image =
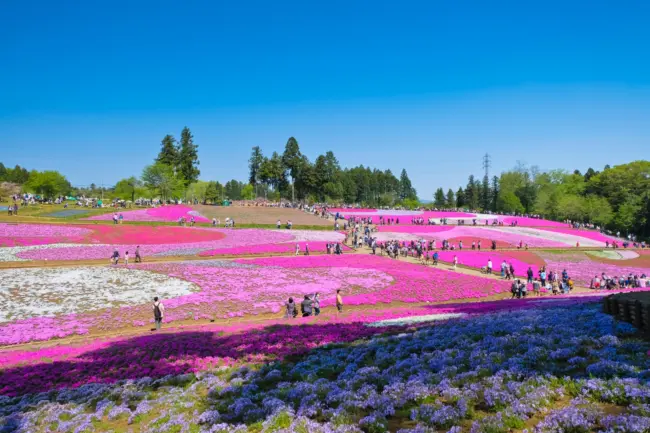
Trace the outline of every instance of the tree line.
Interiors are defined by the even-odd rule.
[[[361,166],[350,168],[342,168],[332,150],[317,156],[313,163],[300,151],[299,142],[293,137],[289,137],[282,154],[275,151],[268,157],[263,154],[262,149],[258,146],[253,147],[249,161],[249,176],[248,183],[254,187],[260,186],[264,189],[270,191],[275,199],[283,198],[325,203],[357,203],[369,206],[390,206],[398,204],[414,205],[418,203],[416,191],[411,182],[405,169],[401,172],[399,179],[390,171]]]
[[[441,187],[435,191],[433,205],[438,208],[462,208],[499,213],[526,214],[534,214],[554,220],[569,220],[597,225],[610,230],[626,234],[631,233],[644,238],[650,237],[650,162],[642,160],[612,167],[607,164],[601,172],[590,168],[583,174],[579,171],[552,170],[543,172],[536,166],[528,167],[524,164],[519,164],[514,169],[506,171],[490,179],[484,177],[480,180],[470,175],[466,186],[458,188],[455,192],[450,188],[446,194]]]

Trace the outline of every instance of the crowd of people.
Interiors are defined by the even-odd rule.
[[[298,317],[298,313],[303,317],[316,316],[320,315],[321,310],[320,305],[320,296],[318,292],[304,296],[304,298],[299,305],[294,301],[293,297],[290,297],[285,304],[285,317],[290,319]],[[338,313],[343,313],[343,301],[341,289],[336,289],[336,306]]]
[[[110,262],[114,265],[118,265],[121,257],[119,250],[115,248],[110,258]],[[142,263],[142,255],[140,250],[140,246],[137,246],[134,253],[135,255],[135,263]],[[123,257],[123,261],[124,265],[129,265],[129,251],[126,251]]]

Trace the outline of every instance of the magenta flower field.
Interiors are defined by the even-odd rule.
[[[169,205],[153,208],[143,209],[124,211],[116,210],[117,213],[123,215],[125,221],[173,222],[184,216],[188,221],[193,217],[197,223],[209,223],[210,220],[200,215],[190,207],[185,205]],[[113,219],[113,213],[109,213],[85,218],[87,220],[104,221],[109,221]]]
[[[325,256],[276,257],[263,259],[239,260],[232,262],[215,260],[137,265],[129,268],[139,284],[146,284],[146,271],[171,277],[170,283],[179,279],[198,286],[197,292],[165,300],[166,310],[166,321],[193,320],[240,317],[245,315],[280,314],[288,296],[299,300],[305,295],[320,292],[322,307],[333,306],[337,289],[341,289],[347,305],[369,305],[390,303],[396,301],[408,303],[448,301],[458,299],[486,297],[509,290],[508,282],[498,281],[411,264],[374,256],[359,255]],[[149,326],[152,320],[151,313],[146,306],[126,305],[118,308],[103,309],[96,307],[74,314],[56,315],[52,317],[32,317],[0,324],[0,344],[12,344],[36,340],[45,340],[73,334],[86,334],[94,330],[109,330],[127,326]],[[48,290],[47,286],[38,290],[40,294]],[[53,283],[66,277],[60,274]]]

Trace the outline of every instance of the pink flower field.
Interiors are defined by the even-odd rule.
[[[197,223],[209,223],[210,220],[193,211],[191,207],[184,205],[169,205],[155,208],[142,209],[126,211],[117,210],[116,212],[123,215],[125,221],[140,221],[163,222],[169,222],[176,221],[183,216],[189,221],[193,217]],[[113,217],[113,213],[109,213],[85,218],[85,220],[106,221],[110,221]]]
[[[216,260],[137,265],[130,268],[135,272],[145,270],[194,283],[200,289],[196,292],[165,300],[166,322],[220,318],[230,318],[267,313],[280,314],[287,298],[292,296],[299,301],[306,294],[321,293],[321,306],[326,307],[334,304],[336,289],[342,289],[346,305],[362,305],[388,303],[395,301],[410,303],[419,302],[436,302],[489,296],[507,291],[510,286],[505,282],[435,269],[373,256],[358,255],[280,257],[248,260],[242,259],[233,262]],[[149,305],[123,307],[47,317],[37,317],[0,324],[0,344],[14,344],[37,340],[46,340],[73,334],[85,334],[95,330],[110,330],[128,326],[147,326],[152,320]]]
[[[270,254],[295,254],[296,244],[299,245],[300,254],[304,253],[307,244],[311,253],[322,253],[327,252],[327,246],[328,242],[311,242],[299,241],[301,242],[291,243],[287,242],[283,243],[245,246],[232,248],[222,248],[200,252],[198,256],[234,256],[247,255]],[[344,252],[350,250],[348,246],[341,244]]]
[[[489,259],[493,264],[493,273],[499,274],[501,265],[504,259],[509,266],[511,263],[515,270],[515,275],[521,277],[525,277],[528,267],[531,267],[536,277],[539,269],[539,263],[531,263],[535,261],[539,262],[542,259],[530,260],[534,253],[530,253],[515,251],[493,252],[457,251],[440,251],[439,256],[440,260],[445,262],[452,263],[455,255],[458,259],[458,264],[478,269],[486,267]]]
[[[547,264],[547,270],[561,272],[566,269],[569,274],[577,283],[588,287],[592,279],[596,274],[600,277],[603,272],[610,277],[618,277],[631,275],[650,275],[650,267],[641,267],[625,265],[625,260],[621,260],[619,264],[615,264],[605,263],[593,260],[583,253],[579,252],[563,254],[539,253]]]
[[[432,218],[436,219],[447,218],[451,222],[455,222],[460,219],[464,220],[469,224],[473,218],[482,222],[488,220],[490,223],[495,220],[501,221],[506,225],[516,222],[519,226],[536,227],[566,227],[566,223],[548,220],[523,217],[515,217],[504,215],[481,214],[477,213],[447,211],[420,211],[398,210],[370,209],[355,209],[333,208],[328,210],[333,214],[338,213],[346,218],[350,216],[367,217],[373,217],[373,222],[378,223],[380,217],[395,219],[399,219],[399,225],[411,225],[414,217],[427,219]]]
[[[330,231],[276,230],[250,229],[223,229],[199,227],[112,225],[98,225],[78,226],[43,224],[0,224],[0,240],[7,248],[0,248],[0,261],[37,260],[85,260],[108,259],[116,248],[122,256],[128,250],[133,258],[135,247],[139,245],[142,256],[186,256],[208,251],[221,251],[214,255],[227,254],[243,255],[247,254],[279,253],[293,250],[297,241],[304,251],[304,243],[310,243],[311,248],[325,251],[325,242],[342,242],[344,234]]]

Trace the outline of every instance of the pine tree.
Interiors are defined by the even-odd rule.
[[[411,182],[405,169],[403,169],[400,176],[399,186],[400,192],[399,192],[401,200],[408,199],[416,199],[417,197],[415,189],[412,186]]]
[[[194,144],[193,137],[189,128],[185,127],[181,133],[179,159],[178,168],[178,172],[181,176],[186,186],[197,180],[200,173],[200,171],[197,166],[199,165],[198,152],[198,145]]]
[[[451,208],[455,206],[455,202],[456,202],[454,193],[452,189],[450,188],[447,193],[446,201],[447,207]]]
[[[178,167],[179,159],[179,150],[176,144],[175,138],[171,135],[166,135],[161,142],[161,149],[155,161],[167,165],[175,169]]]
[[[439,209],[445,207],[446,202],[445,200],[445,196],[444,192],[442,188],[439,188],[435,191],[434,196],[434,203],[435,207]]]
[[[481,197],[482,199],[481,206],[484,211],[487,211],[490,207],[490,194],[489,179],[487,175],[483,176],[483,180],[481,188]]]
[[[461,186],[456,193],[456,208],[461,208],[465,206],[465,194]]]
[[[493,213],[497,211],[497,206],[499,190],[499,180],[498,176],[494,175],[492,179],[491,197],[490,198],[491,200],[490,207]]]
[[[257,185],[260,181],[260,172],[261,166],[264,160],[264,157],[259,146],[252,147],[252,152],[251,156],[249,160],[249,183],[252,185]]]

